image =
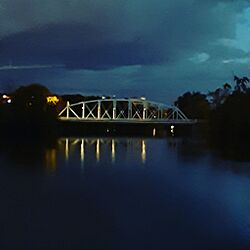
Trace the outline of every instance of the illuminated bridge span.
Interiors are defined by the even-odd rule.
[[[184,113],[176,106],[171,106],[160,103],[150,101],[142,99],[99,99],[71,104],[67,101],[66,107],[60,112],[59,117],[60,120],[77,121],[86,121],[120,123],[135,123],[164,124],[192,124],[196,122],[195,120],[188,119]]]

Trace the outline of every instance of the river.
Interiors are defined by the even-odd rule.
[[[40,143],[35,140],[6,140],[1,143],[0,152],[0,196],[1,200],[0,213],[0,249],[106,249],[111,250],[156,249],[198,250],[209,249],[250,249],[250,165],[247,159],[240,160],[228,157],[207,146],[206,142],[192,138],[170,137],[161,138],[139,137],[90,137],[60,138],[49,143]]]

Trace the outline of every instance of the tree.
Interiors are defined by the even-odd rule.
[[[24,122],[28,122],[33,124],[37,124],[51,121],[55,115],[49,111],[47,101],[47,96],[50,95],[50,91],[46,87],[36,83],[26,86],[21,86],[13,93],[12,98],[12,106],[11,104],[12,112],[12,120],[17,121]]]
[[[37,112],[45,110],[46,106],[46,98],[50,93],[50,91],[46,87],[36,83],[26,86],[22,86],[17,89],[13,94],[13,105],[16,109],[26,111],[24,112],[31,111]]]
[[[187,116],[188,118],[193,119],[207,119],[209,115],[210,111],[210,106],[206,98],[206,95],[202,94],[199,92],[195,92],[189,93],[191,92],[187,92],[182,95],[183,96],[178,97],[177,101],[175,101],[175,105],[179,107]]]
[[[235,75],[234,76],[234,80],[236,84],[235,89],[238,92],[244,92],[242,93],[246,92],[247,88],[247,83],[249,83],[249,78],[245,76],[240,78],[241,77],[239,77]]]
[[[212,99],[211,101],[213,108],[219,107],[217,106],[225,102],[228,97],[231,93],[231,88],[232,88],[230,84],[226,83],[223,86],[223,88],[218,88],[214,91],[208,93],[208,97],[211,97]]]

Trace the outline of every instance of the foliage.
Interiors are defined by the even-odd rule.
[[[211,109],[206,97],[206,95],[199,92],[195,92],[189,93],[191,92],[187,92],[185,93],[179,97],[175,103],[175,105],[179,107],[187,116],[188,118],[193,119],[207,119],[209,115]]]
[[[39,123],[43,124],[44,123],[48,123],[56,119],[56,114],[55,109],[47,104],[47,96],[50,95],[50,91],[46,87],[36,83],[26,86],[22,86],[17,89],[12,95],[11,114],[12,115],[11,120],[15,121],[22,123],[29,123],[33,125],[35,124],[39,125]]]
[[[247,108],[250,106],[250,90],[248,90],[244,93],[240,92],[235,92],[227,98],[227,100],[222,105],[212,112],[211,118],[210,123],[211,121],[211,127],[213,131],[217,131],[217,134],[224,135],[228,137],[241,138],[250,138],[249,130],[250,124],[250,117],[248,114]]]
[[[219,105],[225,102],[227,98],[231,93],[231,89],[232,89],[231,85],[227,83],[226,82],[223,86],[223,88],[218,88],[214,91],[209,92],[207,96],[208,96],[209,99],[211,96],[211,100],[212,108],[216,108]]]
[[[234,78],[235,84],[236,82],[235,91],[239,92],[243,92],[243,93],[247,91],[247,83],[249,83],[249,78],[245,76],[243,77],[239,77],[235,75]]]
[[[50,91],[45,87],[39,84],[33,84],[26,86],[22,86],[17,89],[13,94],[13,105],[16,109],[20,110],[24,110],[25,112],[34,110],[35,111],[40,111],[45,109],[46,105],[46,98],[50,93]]]

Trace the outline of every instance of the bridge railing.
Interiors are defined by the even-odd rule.
[[[66,106],[59,114],[59,119],[66,120],[92,120],[96,121],[101,120],[120,120],[127,121],[125,120],[146,121],[172,121],[189,122],[191,121],[178,107],[174,106],[170,106],[160,103],[150,101],[146,100],[136,99],[102,99],[98,100],[95,100],[75,103],[71,104],[67,102]]]

